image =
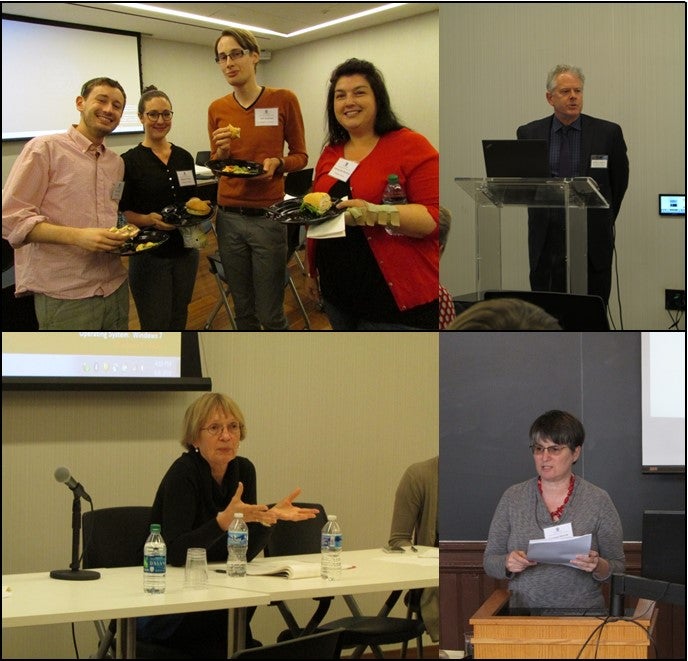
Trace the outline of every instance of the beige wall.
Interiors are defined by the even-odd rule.
[[[433,333],[346,334],[309,333],[293,334],[201,333],[205,373],[212,378],[214,390],[228,393],[239,403],[247,419],[248,435],[240,450],[257,466],[259,499],[265,503],[281,498],[300,485],[303,499],[321,503],[343,523],[346,549],[378,547],[387,542],[395,488],[406,465],[438,453],[438,339]],[[3,397],[2,487],[3,491],[2,574],[43,571],[68,567],[71,557],[71,493],[52,476],[56,467],[65,465],[93,498],[95,507],[152,503],[156,488],[169,465],[183,451],[177,440],[184,410],[200,393],[136,393],[4,392]],[[3,630],[3,658],[74,658],[69,624]],[[276,608],[260,608],[254,619],[254,636],[271,643],[284,625]],[[81,658],[94,652],[95,628],[88,622],[76,626]],[[386,595],[378,594],[358,599],[365,613],[377,612]],[[293,604],[297,619],[305,622],[314,607],[311,599]],[[337,599],[329,615],[332,619],[348,613]]]
[[[453,227],[441,265],[441,280],[455,295],[475,291],[474,207],[472,201],[454,182],[454,177],[483,177],[484,173],[481,138],[514,138],[518,125],[552,114],[545,98],[545,74],[558,62],[579,65],[586,76],[584,112],[622,125],[630,162],[630,184],[617,221],[617,256],[624,329],[663,329],[672,324],[664,308],[664,288],[685,288],[685,218],[660,218],[657,213],[657,194],[685,192],[685,3],[444,3],[440,10],[440,76],[441,198],[454,214]],[[528,288],[527,272],[526,211],[511,209],[503,213],[504,288]],[[619,317],[616,288],[614,284],[610,305],[618,329]]]
[[[434,11],[333,38],[273,52],[271,60],[261,62],[258,67],[258,83],[292,89],[298,97],[304,118],[310,167],[315,167],[325,136],[325,102],[329,75],[334,67],[350,57],[356,57],[373,62],[385,76],[393,107],[405,124],[422,133],[437,147],[439,143],[439,75],[437,63],[439,55],[438,12]],[[207,111],[210,101],[232,92],[213,59],[213,40],[206,47],[143,37],[141,50],[144,85],[152,84],[168,93],[172,101],[175,113],[170,139],[195,155],[197,151],[209,149],[207,129]],[[2,143],[2,179],[4,184],[11,165],[23,146],[23,142]],[[141,141],[141,135],[108,137],[107,144],[119,154]],[[65,92],[65,98],[54,102],[72,104],[78,90]],[[74,122],[79,120],[75,109]]]

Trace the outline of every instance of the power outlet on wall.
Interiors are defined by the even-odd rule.
[[[665,289],[665,309],[675,311],[686,311],[686,294],[685,290],[671,289]]]

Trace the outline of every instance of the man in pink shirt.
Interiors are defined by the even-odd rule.
[[[127,274],[119,255],[111,252],[126,240],[126,236],[109,231],[117,222],[118,201],[122,194],[124,164],[120,156],[105,147],[102,140],[119,126],[127,97],[119,82],[102,76],[86,82],[75,102],[81,117],[78,125],[73,125],[64,133],[36,137],[28,142],[14,163],[3,189],[2,235],[15,250],[16,296],[34,293],[34,304],[40,330],[126,330],[128,326],[128,297]]]

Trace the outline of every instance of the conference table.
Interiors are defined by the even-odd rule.
[[[439,582],[439,559],[421,553],[388,554],[378,549],[343,551],[342,565],[353,567],[342,570],[342,580],[328,581],[319,577],[291,579],[279,576],[257,576],[231,577],[216,572],[222,565],[210,564],[208,586],[201,589],[184,588],[184,568],[167,566],[167,591],[162,594],[145,594],[142,589],[142,570],[140,566],[99,570],[101,579],[89,581],[70,581],[51,579],[48,572],[2,575],[3,589],[9,588],[11,596],[3,599],[2,628],[110,619],[118,620],[117,658],[136,658],[136,617],[220,609],[229,609],[228,656],[245,646],[246,609],[251,606],[267,605],[271,602],[329,596],[342,596],[353,614],[360,614],[354,595],[359,594],[438,586]],[[319,554],[280,556],[279,561],[287,563],[294,560],[319,564]],[[255,558],[251,564],[274,563],[275,559]]]

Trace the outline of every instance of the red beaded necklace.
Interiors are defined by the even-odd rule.
[[[555,521],[559,519],[565,507],[569,500],[574,488],[574,480],[575,482],[574,474],[571,474],[567,494],[561,506],[554,511],[550,512],[551,518]],[[541,477],[538,477],[538,488],[540,495],[544,498],[543,494]]]

